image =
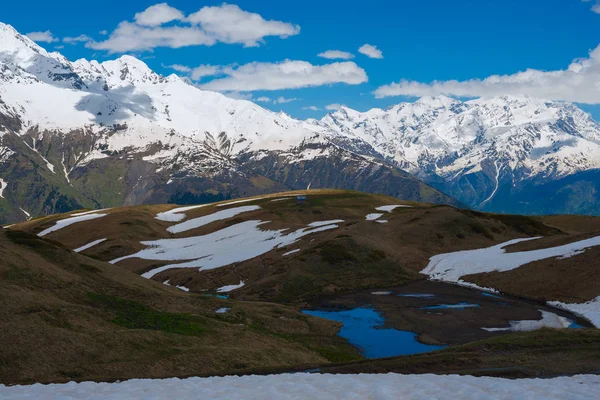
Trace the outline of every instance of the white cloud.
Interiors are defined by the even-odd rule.
[[[370,58],[379,59],[383,59],[383,55],[381,50],[380,50],[375,46],[368,44],[364,44],[366,45],[361,46],[358,51],[362,54],[367,56]]]
[[[298,98],[291,98],[279,97],[272,102],[275,104],[284,104],[292,102],[299,100]]]
[[[134,18],[137,24],[143,26],[156,27],[175,20],[183,20],[185,17],[183,13],[177,9],[170,6],[166,3],[161,3],[149,7],[142,12],[135,14]]]
[[[325,109],[329,111],[336,111],[343,107],[345,107],[345,105],[341,104],[333,103],[335,104],[330,104],[325,106]]]
[[[600,4],[596,4],[592,6],[591,10],[595,13],[600,14]]]
[[[272,99],[266,96],[262,96],[255,99],[253,99],[257,102],[269,103],[278,104],[284,104],[299,100],[298,98],[286,98],[282,96],[281,96],[276,99]]]
[[[135,14],[135,22],[122,21],[106,40],[100,42],[90,41],[85,46],[99,50],[106,50],[112,53],[122,53],[130,51],[143,51],[161,47],[177,48],[197,45],[211,46],[218,42],[230,44],[241,44],[247,47],[257,46],[270,36],[285,38],[300,33],[300,27],[292,24],[273,20],[265,20],[261,15],[242,10],[237,5],[223,4],[221,6],[205,7],[187,17],[179,10],[169,6],[165,2],[151,6],[141,13]],[[176,24],[164,25],[176,21]]]
[[[261,90],[275,90],[311,87],[337,83],[356,84],[367,82],[368,78],[366,72],[353,62],[340,62],[318,66],[305,61],[287,60],[279,63],[262,63],[256,62],[240,66],[223,67],[220,72],[227,77],[210,81],[200,86],[204,89],[222,91],[240,91],[247,92]]]
[[[57,38],[53,37],[53,34],[48,29],[47,31],[41,32],[31,32],[26,34],[27,37],[36,42],[42,42],[51,43],[56,42],[59,40]]]
[[[223,4],[220,6],[208,7],[204,7],[197,12],[188,16],[187,20],[194,24],[200,25],[210,36],[215,37],[218,41],[231,44],[234,43],[241,43],[248,47],[256,46],[268,36],[277,36],[283,38],[299,34],[300,30],[300,26],[279,21],[271,20],[265,20],[261,15],[241,10],[237,5]]]
[[[87,42],[91,40],[93,40],[88,36],[83,34],[76,37],[65,37],[63,38],[63,42],[67,43],[72,44],[79,42]]]
[[[307,107],[302,107],[303,111],[304,110],[319,111],[320,109],[316,106],[305,106]]]
[[[482,80],[478,79],[473,79],[465,81],[435,81],[431,83],[425,83],[403,80],[399,82],[379,87],[374,93],[379,98],[393,96],[415,96],[446,95],[462,97],[484,97],[506,95],[526,95],[551,100],[559,100],[591,104],[600,104],[600,45],[590,53],[588,58],[574,60],[566,70],[546,71],[531,69],[510,75],[494,75]]]
[[[98,34],[103,35],[108,35],[108,31],[106,30],[102,30],[98,32],[100,33]]]
[[[54,49],[58,49],[59,50],[64,48],[64,45],[59,45],[54,47],[56,48]]]
[[[171,65],[163,65],[163,67],[175,70],[175,71],[185,73],[189,73],[191,70],[191,68],[187,66],[179,64],[173,64]]]
[[[116,30],[112,32],[107,40],[100,42],[89,41],[85,46],[98,50],[106,50],[112,53],[122,53],[130,51],[151,50],[157,47],[181,48],[181,47],[201,45],[211,46],[215,44],[216,40],[206,34],[203,30],[198,27],[185,27],[179,26],[157,27],[147,27],[124,21],[120,23]]]
[[[318,53],[318,57],[329,59],[342,59],[346,60],[354,58],[354,55],[351,53],[338,50],[328,50],[319,54]]]
[[[192,69],[191,70],[190,75],[193,80],[198,80],[202,78],[203,77],[212,76],[216,75],[220,73],[221,67],[217,66],[207,65],[201,65]]]

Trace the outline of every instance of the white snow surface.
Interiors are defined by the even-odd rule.
[[[335,224],[339,224],[345,222],[344,220],[338,219],[337,220],[333,220],[319,221],[311,223],[307,226],[313,228],[318,227]]]
[[[38,236],[42,237],[52,232],[54,232],[64,228],[73,224],[85,221],[93,220],[99,218],[104,217],[109,214],[87,214],[83,215],[72,217],[57,221],[55,225],[39,233]]]
[[[8,184],[7,182],[0,178],[0,198],[4,198],[4,191],[6,188]]]
[[[429,265],[420,273],[428,275],[433,279],[452,282],[459,282],[461,277],[466,275],[497,271],[509,271],[535,261],[556,257],[566,257],[575,255],[589,248],[600,245],[600,236],[555,247],[543,249],[509,253],[505,252],[506,247],[521,242],[539,239],[539,238],[516,239],[487,248],[442,254],[430,258]]]
[[[261,209],[261,206],[243,206],[220,211],[204,216],[192,219],[176,225],[167,228],[167,231],[175,234],[184,232],[201,227],[220,220],[228,219],[243,213]]]
[[[104,238],[102,239],[96,240],[89,243],[78,248],[72,251],[78,253],[82,252],[97,245],[107,240],[108,239]]]
[[[105,211],[110,210],[109,208],[105,209],[91,210],[90,211],[74,213],[73,213],[69,215],[73,217],[78,216],[82,216],[91,214],[98,213]]]
[[[142,275],[143,277],[150,278],[163,271],[174,268],[198,268],[202,270],[209,270],[248,260],[266,253],[277,247],[281,248],[293,244],[306,235],[338,228],[337,224],[322,225],[315,227],[311,224],[307,227],[285,234],[288,229],[274,230],[260,230],[259,226],[269,223],[257,220],[250,220],[227,227],[221,230],[200,236],[186,238],[166,239],[142,242],[147,248],[131,255],[115,259],[111,263],[115,264],[125,259],[134,258],[162,261],[187,261],[179,264],[171,264],[154,269]]]
[[[389,222],[388,220],[383,220],[377,219],[379,220],[374,221],[381,224],[385,224]]]
[[[218,308],[220,309],[215,310],[215,313],[219,314],[223,314],[227,313],[230,309],[231,308],[223,307],[222,308]]]
[[[579,315],[583,316],[591,322],[598,328],[600,328],[600,295],[594,299],[588,302],[578,304],[557,302],[557,301],[548,302],[549,305],[567,310]]]
[[[544,328],[544,327],[560,329],[568,328],[572,323],[569,319],[547,311],[539,310],[542,315],[542,320],[530,320],[510,321],[510,326],[503,328],[482,328],[482,329],[490,332],[503,331],[510,331],[521,332],[538,330]]]
[[[186,218],[185,212],[200,208],[212,205],[210,204],[202,204],[204,205],[199,205],[180,207],[164,212],[158,213],[155,218],[155,219],[166,222],[180,222]]]
[[[301,251],[301,249],[296,249],[289,251],[283,254],[282,256],[284,257],[297,253]]]
[[[412,208],[412,206],[404,205],[384,205],[386,206],[381,206],[376,208],[377,211],[382,211],[390,213],[391,212],[395,209],[398,208]]]
[[[374,221],[383,216],[383,214],[379,213],[371,213],[367,215],[365,217],[367,221]]]
[[[420,273],[429,275],[431,279],[451,282],[487,291],[496,291],[492,288],[482,288],[474,284],[460,279],[466,275],[497,271],[507,271],[512,270],[535,261],[556,257],[561,259],[573,257],[583,253],[587,249],[600,245],[600,236],[555,247],[543,249],[510,253],[506,253],[505,248],[511,245],[525,241],[535,240],[540,238],[517,239],[487,248],[442,254],[431,257],[428,266]],[[590,320],[595,326],[600,327],[600,297],[589,302],[581,304],[566,304],[558,302],[549,302],[549,304],[569,310]]]
[[[243,287],[244,285],[245,287],[245,281],[240,281],[240,283],[235,285],[228,285],[221,287],[216,290],[219,293],[227,293],[232,291]]]
[[[450,375],[420,375],[378,374],[339,375],[298,373],[266,376],[237,376],[202,378],[138,379],[112,383],[99,383],[91,382],[22,386],[0,386],[0,397],[4,400],[26,400],[49,399],[74,400],[207,399],[245,399],[249,400],[266,399],[291,400],[310,399],[318,400],[341,399],[356,400],[361,399],[394,400],[453,399],[470,400],[511,400],[516,399],[565,400],[594,400],[600,398],[600,375],[581,375],[548,379],[511,379]]]

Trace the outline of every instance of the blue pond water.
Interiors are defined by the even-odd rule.
[[[401,297],[405,297],[422,298],[432,298],[437,296],[434,294],[425,294],[415,293],[413,294],[400,294],[397,296]]]
[[[368,358],[378,358],[414,354],[438,350],[446,346],[436,346],[419,343],[416,339],[416,334],[406,331],[382,328],[385,319],[372,308],[357,308],[352,310],[338,311],[302,311],[306,314],[344,323],[338,335],[348,340],[350,344],[358,348],[362,355]]]
[[[567,327],[570,329],[581,329],[584,327],[580,325],[575,322],[571,322],[571,324]]]
[[[462,303],[456,304],[445,304],[432,306],[422,307],[422,309],[460,309],[473,308],[477,308],[481,306],[478,304],[473,304],[461,302]]]

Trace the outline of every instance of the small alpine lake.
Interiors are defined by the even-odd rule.
[[[336,321],[344,323],[338,335],[346,339],[355,347],[367,358],[380,358],[414,354],[438,350],[447,346],[437,346],[424,344],[419,342],[415,333],[391,328],[383,328],[384,318],[372,308],[361,307],[349,310],[337,311],[319,311],[303,310],[304,314]]]

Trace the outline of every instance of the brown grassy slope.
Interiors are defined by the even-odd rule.
[[[516,333],[444,350],[439,352],[376,360],[366,360],[342,365],[322,366],[321,373],[386,373],[390,372],[407,374],[422,373],[451,374],[460,374],[480,376],[492,376],[512,378],[549,377],[564,375],[598,373],[598,360],[600,360],[600,330],[555,330],[545,329],[533,332]]]
[[[252,204],[261,205],[261,209],[177,235],[170,234],[165,229],[173,223],[159,221],[154,218],[157,213],[176,206],[147,206],[118,208],[109,211],[110,215],[101,219],[79,223],[50,234],[48,238],[58,241],[72,249],[97,239],[108,238],[106,242],[87,250],[84,254],[106,261],[135,252],[145,247],[140,241],[176,237],[188,237],[207,234],[246,220],[271,221],[261,229],[299,229],[312,222],[337,219],[344,219],[339,228],[305,237],[295,244],[283,249],[276,249],[260,257],[213,270],[200,272],[196,269],[171,269],[155,276],[156,281],[170,280],[171,284],[184,285],[193,291],[212,290],[221,286],[246,281],[246,286],[232,294],[236,298],[255,300],[275,300],[281,302],[301,302],[321,295],[384,286],[400,285],[412,280],[425,278],[418,273],[426,266],[430,257],[441,253],[485,247],[516,238],[538,236],[548,236],[548,241],[569,242],[578,238],[567,217],[534,218],[519,216],[483,213],[457,209],[452,207],[400,201],[392,197],[340,190],[317,190],[308,192],[308,203],[298,205],[294,199],[272,203],[272,199],[305,192],[293,192],[273,195],[226,207],[212,205],[187,212],[187,219],[207,215],[226,208]],[[377,206],[404,203],[412,208],[399,208],[383,216],[389,223],[381,224],[365,220],[366,214],[375,212]],[[117,265],[138,273],[166,264],[151,260],[127,259]],[[62,217],[52,216],[18,225],[13,228],[36,233],[52,225]],[[557,275],[548,278],[568,292],[570,287]],[[283,253],[296,248],[302,251],[284,258]]]
[[[144,279],[121,268],[80,256],[50,242],[26,233],[1,231],[0,236],[0,378],[0,383],[5,384],[78,380],[99,380],[150,377],[154,378],[192,374],[206,374],[268,366],[290,366],[304,363],[348,360],[359,357],[356,351],[336,336],[337,324],[304,316],[287,307],[265,303],[244,303],[185,293],[177,289]],[[227,314],[216,314],[215,310],[221,307],[232,308]]]

